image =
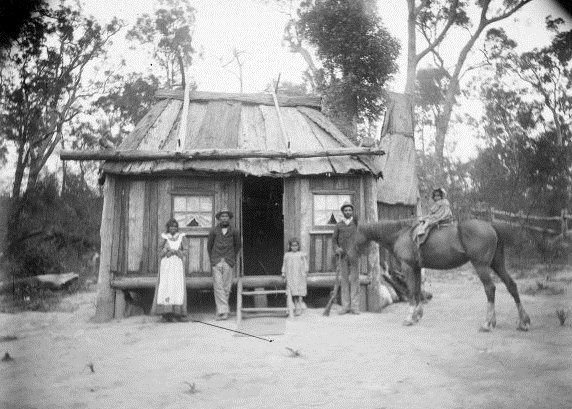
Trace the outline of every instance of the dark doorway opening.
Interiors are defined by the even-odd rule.
[[[244,262],[244,275],[280,275],[284,248],[283,194],[283,180],[279,178],[247,176],[244,180],[243,188],[242,217],[243,250]]]

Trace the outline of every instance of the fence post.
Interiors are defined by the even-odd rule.
[[[527,220],[525,217],[524,212],[521,210],[520,209],[517,215],[517,221],[518,225],[523,226],[526,224]]]
[[[495,220],[495,209],[494,207],[490,207],[490,218],[491,222],[494,222]]]
[[[567,209],[563,209],[561,212],[561,233],[563,238],[566,238],[568,231],[568,222],[567,224],[568,218]]]

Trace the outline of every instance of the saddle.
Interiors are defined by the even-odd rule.
[[[431,223],[426,225],[422,223],[418,223],[412,227],[412,239],[419,247],[425,243],[431,232],[435,229],[439,229],[443,227],[448,226],[454,223],[456,221],[450,218],[441,220],[435,223]],[[420,227],[423,225],[424,227]]]

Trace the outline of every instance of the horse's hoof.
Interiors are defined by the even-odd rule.
[[[530,324],[528,323],[520,323],[517,328],[517,330],[525,332],[529,331]]]
[[[416,322],[410,319],[406,319],[403,321],[403,325],[406,326],[413,326],[415,323]]]
[[[492,328],[495,328],[496,326],[496,318],[492,320],[491,323]]]
[[[484,324],[479,328],[479,332],[490,332],[491,330],[491,326],[488,324]]]

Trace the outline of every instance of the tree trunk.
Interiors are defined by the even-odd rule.
[[[404,93],[414,96],[415,95],[416,75],[417,58],[416,53],[416,23],[415,0],[407,0],[408,10],[408,34],[407,57],[407,66],[406,81]]]
[[[12,191],[12,198],[19,198],[25,169],[26,167],[24,161],[24,152],[25,148],[22,143],[18,148],[18,155]]]
[[[61,197],[64,193],[66,188],[67,172],[67,164],[64,160],[62,163],[62,181],[61,186],[60,195]],[[62,150],[66,148],[65,147],[63,137],[60,142],[61,142],[61,146]]]
[[[25,192],[32,192],[36,185],[41,169],[39,165],[40,159],[32,159],[30,162],[30,166],[29,170],[27,183]]]

